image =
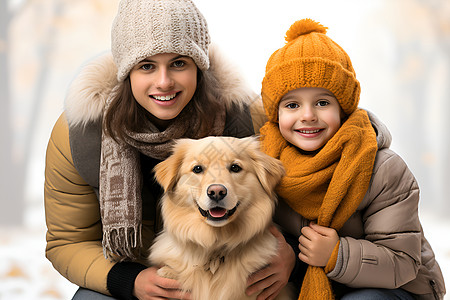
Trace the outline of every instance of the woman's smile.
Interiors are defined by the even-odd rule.
[[[177,93],[172,93],[174,94],[164,95],[150,95],[150,97],[158,101],[166,102],[174,99],[177,95]]]
[[[149,95],[150,99],[155,103],[158,105],[163,106],[171,106],[175,104],[180,97],[178,96],[182,93],[180,92],[175,92],[177,93],[173,93],[165,95]]]
[[[168,53],[163,53],[148,57],[136,65],[130,72],[130,79],[133,95],[137,102],[151,114],[154,118],[153,122],[163,124],[177,117],[191,100],[197,88],[197,67],[192,58],[176,54]]]

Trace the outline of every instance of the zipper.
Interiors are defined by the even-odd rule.
[[[439,300],[439,298],[436,288],[436,282],[434,280],[430,280],[429,283],[432,289],[434,297],[437,300]]]

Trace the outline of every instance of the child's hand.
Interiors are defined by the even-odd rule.
[[[308,264],[313,266],[322,267],[326,266],[336,244],[339,240],[339,237],[337,233],[334,229],[318,225],[312,222],[307,226],[303,227],[301,231],[302,234],[299,238],[299,248],[300,250],[299,259]]]

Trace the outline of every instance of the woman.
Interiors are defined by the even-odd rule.
[[[209,135],[248,136],[255,133],[251,115],[262,116],[252,103],[253,95],[244,88],[241,81],[209,47],[210,40],[205,19],[190,0],[122,0],[112,28],[112,55],[105,55],[88,64],[72,84],[66,100],[65,111],[56,122],[48,145],[45,176],[45,203],[47,230],[46,256],[63,276],[80,287],[73,299],[111,299],[109,295],[121,299],[162,297],[178,299],[187,295],[181,292],[177,281],[159,277],[156,272],[157,266],[146,266],[147,251],[160,226],[157,203],[162,191],[153,178],[152,169],[159,162],[168,157],[173,140],[179,138],[201,138]],[[277,293],[286,283],[295,263],[295,254],[279,232],[273,231],[280,241],[279,254],[268,267],[253,275],[249,282],[249,293],[258,292],[261,299]]]

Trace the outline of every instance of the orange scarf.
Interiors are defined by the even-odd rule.
[[[365,110],[358,109],[349,116],[336,133],[316,155],[301,154],[296,147],[290,144],[282,137],[277,123],[267,122],[261,129],[263,151],[273,157],[280,159],[286,168],[286,175],[277,188],[278,195],[285,200],[288,205],[298,213],[309,220],[317,220],[317,224],[339,230],[356,210],[368,189],[377,150],[376,135]],[[331,285],[326,274],[334,268],[334,266],[327,266],[326,271],[322,268],[309,266],[303,282],[299,299],[334,299]],[[337,251],[336,247],[331,258],[336,259]]]

